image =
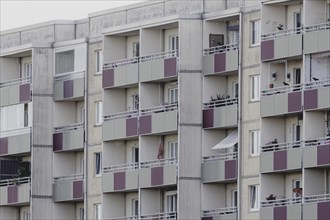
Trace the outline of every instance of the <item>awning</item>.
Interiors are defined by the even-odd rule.
[[[235,130],[221,141],[215,146],[211,149],[214,150],[223,149],[232,147],[236,144],[238,143],[238,131],[237,129]]]

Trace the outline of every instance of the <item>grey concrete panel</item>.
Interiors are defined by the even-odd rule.
[[[303,165],[305,168],[309,167],[313,167],[317,166],[317,146],[315,145],[316,146],[312,146],[304,147],[303,150]]]
[[[144,168],[139,170],[139,187],[143,188],[150,187],[151,185],[151,169],[149,168]]]
[[[317,32],[308,32],[304,34],[304,53],[314,53],[318,51],[318,45],[319,44],[315,43],[315,39],[319,38],[318,37],[318,36]]]
[[[262,152],[260,156],[260,172],[262,173],[273,172],[273,152]]]
[[[131,64],[127,66],[126,77],[126,84],[133,84],[138,83],[138,72],[139,68],[137,67],[139,67],[137,63],[135,64]]]
[[[322,52],[330,50],[330,31],[329,29],[327,30],[323,30],[318,32],[318,52]]]
[[[103,192],[113,192],[114,190],[114,184],[113,186],[114,180],[114,174],[112,173],[103,173],[102,176],[102,188]]]
[[[302,148],[300,147],[298,148],[292,148],[287,150],[287,169],[300,169],[301,167],[301,154]]]
[[[274,115],[279,115],[288,113],[288,94],[284,93],[286,94],[278,94],[274,95]]]
[[[82,149],[84,145],[84,129],[81,128],[81,129],[74,130],[73,133],[73,149]]]
[[[234,71],[238,70],[238,50],[234,50],[226,52],[226,71]]]
[[[223,107],[217,107],[219,108],[214,108],[214,124],[213,122],[214,127],[220,127],[225,126],[225,120],[224,115],[225,117],[225,111],[224,113]]]
[[[125,189],[127,190],[131,190],[138,189],[138,178],[139,174],[138,170],[128,170],[127,172],[126,170],[125,185]]]
[[[165,113],[163,112],[159,113],[152,114],[152,120],[151,124],[152,132],[150,133],[155,133],[164,132],[165,128],[165,124],[163,123],[165,123],[164,119],[165,117]]]
[[[75,79],[74,81],[73,92],[73,96],[74,98],[83,97],[84,95],[84,78],[78,78],[80,79]]]
[[[107,121],[103,122],[102,128],[103,136],[103,141],[107,141],[112,140],[115,138],[115,121],[113,120],[109,120],[111,121]]]
[[[165,112],[164,115],[164,130],[167,131],[176,131],[177,129],[177,111],[172,111],[168,112]]]
[[[19,136],[11,136],[9,137],[8,138],[8,154],[16,154],[21,152],[19,152],[20,150],[20,143]]]
[[[0,187],[0,205],[4,205],[7,204],[8,198],[7,187]]]
[[[324,88],[319,88],[318,91],[318,99],[317,97],[318,108],[329,108],[330,106],[330,95],[329,97],[330,91],[330,87],[322,87]]]
[[[206,163],[203,163],[202,166],[202,180],[204,183],[209,182],[213,181],[212,180],[213,170],[213,164],[210,162]]]
[[[75,39],[75,25],[69,25],[67,24],[63,25],[57,24],[55,26],[55,42],[57,42],[71,40]]]
[[[54,99],[55,101],[62,100],[63,100],[64,96],[63,91],[63,82],[61,81],[57,81],[59,82],[55,82],[54,87]]]
[[[151,5],[148,6],[135,8],[128,10],[127,11],[127,23],[129,23],[141,21],[158,18],[164,16],[164,11],[165,11],[163,3],[160,3]]]
[[[284,37],[279,37],[274,40],[274,59],[283,58],[288,56],[288,37],[286,36],[282,36]]]
[[[115,138],[119,139],[121,138],[125,138],[126,136],[126,118],[122,118],[120,119],[116,119],[115,122]]]
[[[273,207],[264,207],[260,208],[260,219],[267,220],[267,219],[271,219],[273,220],[274,213],[273,212]]]
[[[212,171],[213,176],[213,178],[212,176],[213,181],[221,181],[225,180],[225,161],[223,160],[219,160],[221,161],[214,161],[213,164],[213,173]]]
[[[54,42],[54,27],[53,25],[49,25],[49,26],[42,27],[40,28],[32,29],[24,31],[21,32],[21,45],[31,43],[50,43]]]
[[[0,106],[5,106],[9,105],[9,87],[3,87],[5,88],[0,88]]]
[[[31,148],[31,139],[30,141],[31,137],[29,132],[28,134],[24,134],[19,136],[19,140],[20,144],[19,143],[20,148],[19,150],[21,153],[30,152]]]
[[[177,177],[176,173],[177,173],[176,171],[177,169],[175,164],[170,165],[164,166],[164,171],[163,176],[164,174],[164,180],[163,184],[166,185],[173,185],[177,183]]]
[[[165,16],[167,16],[177,14],[186,14],[190,12],[201,12],[202,10],[202,6],[201,2],[197,1],[165,1]]]
[[[152,76],[151,75],[151,71],[152,61],[146,61],[148,62],[144,62],[140,63],[139,68],[140,83],[141,82],[145,82],[151,80]]]
[[[237,104],[233,105],[232,105],[224,107],[223,111],[225,115],[224,117],[226,121],[225,124],[226,126],[230,126],[237,125],[237,108],[238,110]]]
[[[88,37],[89,33],[89,24],[87,21],[86,23],[78,24],[76,26],[76,34],[75,38],[77,39],[81,38],[85,38]]]
[[[19,103],[20,102],[19,99],[20,101],[19,96],[19,85],[12,85],[14,86],[10,86],[9,89],[9,95],[8,93],[9,97],[8,98],[10,99],[8,100],[10,105]]]
[[[152,61],[151,69],[152,79],[153,80],[161,79],[164,78],[164,59],[160,59]]]
[[[303,204],[303,218],[306,219],[317,219],[317,214],[318,210],[317,203],[311,203],[307,204]]]
[[[18,186],[18,203],[26,203],[30,201],[30,184],[28,183],[24,184],[22,184]]]
[[[261,112],[261,116],[264,117],[274,115],[275,109],[275,99],[274,95],[270,95],[272,96],[262,96],[260,100]]]
[[[118,66],[120,67],[116,67],[114,71],[114,86],[118,86],[125,85],[126,83],[126,70],[127,70],[126,66]]]
[[[53,186],[53,201],[56,202],[67,201],[72,200],[72,196],[73,194],[72,190],[73,188],[71,180],[70,182],[55,183]]]
[[[294,220],[300,220],[301,218],[301,206],[303,205],[299,204],[294,204],[296,205],[288,205],[287,208],[287,219]]]
[[[206,74],[214,74],[214,56],[212,53],[211,55],[207,55],[203,56],[203,73]]]
[[[15,32],[17,33],[13,33],[0,36],[0,48],[3,49],[9,48],[12,47],[19,46],[20,44],[20,32]]]
[[[126,11],[119,11],[121,12],[116,12],[109,14],[101,15],[103,16],[90,17],[90,36],[88,37],[92,38],[102,36],[102,30],[106,28],[124,24],[126,23]]]
[[[288,56],[294,56],[301,55],[302,53],[302,35],[292,35],[288,37]]]
[[[74,143],[73,136],[73,132],[64,132],[63,135],[63,150],[69,150],[73,148],[73,141]]]

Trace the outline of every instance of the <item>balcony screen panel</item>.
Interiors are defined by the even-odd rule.
[[[71,51],[67,51],[56,53],[55,58],[55,74],[66,73],[75,71],[74,70],[74,50],[69,50]]]
[[[14,129],[19,128],[23,128],[24,126],[24,104],[17,104],[19,105],[15,105],[4,107],[2,107],[0,111],[0,129],[1,131]]]
[[[211,149],[215,150],[224,149],[232,147],[236,144],[238,143],[238,131],[237,129],[235,130],[225,138],[221,141],[215,146]]]

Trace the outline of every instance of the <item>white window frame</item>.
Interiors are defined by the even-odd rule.
[[[84,208],[79,208],[79,220],[85,220],[84,215],[85,215],[84,210]]]
[[[249,188],[249,205],[250,211],[254,212],[255,211],[259,211],[260,207],[260,186],[259,184],[257,185],[250,185]]]
[[[23,76],[21,77],[25,78],[33,76],[32,75],[32,63],[25,63],[24,65],[24,69]]]
[[[259,18],[258,20],[254,20],[250,22],[250,26],[251,30],[250,29],[251,35],[250,33],[251,37],[251,40],[250,40],[252,48],[254,46],[258,46],[260,45],[261,37],[261,31],[260,33],[261,27],[261,22]]]
[[[299,183],[299,187],[297,188],[302,188],[301,185],[301,179],[296,179],[292,180],[292,185],[293,189],[296,188],[298,187],[296,187],[297,183]],[[301,197],[301,195],[297,193],[293,192],[291,193],[293,193],[292,197],[296,198]]]
[[[139,110],[139,94],[134,94],[131,96],[132,102],[132,110]]]
[[[166,212],[170,213],[171,212],[177,212],[177,192],[175,191],[170,191],[172,192],[167,192],[166,195]],[[175,204],[172,204],[173,203]],[[172,209],[173,208],[175,209]]]
[[[31,213],[29,211],[25,211],[24,213],[23,211],[23,220],[30,220],[31,218]]]
[[[94,216],[95,220],[99,220],[103,219],[100,217],[102,216],[101,212],[102,214],[101,210],[102,206],[101,208],[101,203],[98,203],[94,204]]]
[[[95,170],[94,168],[95,177],[99,177],[102,176],[102,153],[100,152],[96,152],[94,158],[94,166]]]
[[[95,53],[95,71],[96,75],[98,75],[102,74],[103,68],[103,51],[101,50],[96,50]]]
[[[169,88],[168,91],[168,99],[169,103],[177,103],[178,101],[178,95],[179,97],[178,88],[176,87],[172,88]]]
[[[178,156],[178,142],[176,141],[171,141],[173,142],[168,142],[167,152],[168,158],[177,158]]]
[[[169,51],[177,51],[179,48],[179,36],[177,35],[172,35],[170,36],[169,37]]]
[[[103,102],[101,101],[96,101],[95,104],[95,125],[97,126],[102,125],[103,117]]]
[[[301,141],[301,126],[298,122],[298,124],[293,124],[292,127],[293,132],[292,133],[293,136],[292,137],[293,142],[296,142]],[[299,131],[299,139],[298,141],[297,135]]]
[[[260,130],[254,130],[250,131],[250,155],[254,157],[260,155]]]
[[[250,99],[252,102],[259,101],[260,101],[260,75],[252,75],[254,76],[250,76]]]
[[[235,189],[231,191],[231,206],[233,207],[237,207],[238,203],[238,191],[239,190]],[[235,203],[236,201],[236,205]]]
[[[234,98],[238,98],[239,96],[239,83],[238,82],[234,82],[233,85],[233,96]],[[237,92],[236,90],[237,88]]]
[[[132,217],[138,217],[139,213],[139,201],[136,197],[136,199],[132,199]],[[136,208],[136,202],[137,204],[137,211]]]

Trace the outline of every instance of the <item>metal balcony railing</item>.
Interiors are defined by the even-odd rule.
[[[300,197],[294,197],[292,198],[280,199],[264,201],[261,202],[261,207],[268,207],[281,206],[285,206],[294,204],[298,204],[302,202],[302,198]]]
[[[238,44],[226,44],[228,45],[223,45],[209,48],[205,49],[203,49],[203,55],[215,54],[229,51],[236,50],[240,47],[239,46]]]
[[[330,144],[330,136],[326,136],[328,137],[324,137],[313,139],[303,141],[305,142],[305,146],[304,144],[305,147],[314,146],[321,145]]]
[[[237,213],[237,207],[224,207],[226,208],[221,208],[209,210],[206,210],[202,211],[202,216],[205,217],[217,216],[224,215],[234,214]]]
[[[308,26],[304,27],[304,31],[306,32],[310,32],[314,31],[323,30],[330,29],[330,22],[325,22],[327,23],[324,23],[313,25]]]
[[[261,39],[262,41],[272,39],[283,36],[288,36],[293,35],[302,34],[302,32],[303,28],[301,27],[297,28],[296,28],[284,30],[274,32],[267,34],[261,35]]]
[[[159,219],[157,220],[168,219],[176,219],[177,217],[177,212],[166,212],[164,213],[160,213],[144,215],[140,216],[140,219],[150,220]]]
[[[261,96],[266,96],[278,94],[283,94],[295,91],[301,91],[302,89],[302,84],[295,84],[297,85],[293,85],[283,86],[277,87],[261,91]]]
[[[123,164],[117,165],[105,166],[103,169],[103,173],[107,173],[114,172],[130,170],[134,170],[139,168],[139,163],[131,163],[127,164]]]
[[[138,216],[130,216],[128,217],[120,217],[110,218],[106,218],[106,220],[138,220]]]
[[[30,181],[30,177],[24,177],[20,178],[16,178],[12,179],[0,180],[0,187],[15,185],[19,185],[29,183]]]
[[[230,153],[226,153],[214,155],[206,156],[203,157],[203,163],[216,161],[225,160],[230,160],[237,159],[237,152],[232,152]]]
[[[30,76],[31,77],[20,78],[6,81],[0,82],[0,88],[2,88],[14,85],[18,85],[30,83],[32,82],[32,77]]]
[[[304,89],[307,90],[317,88],[330,86],[330,79],[326,79],[328,80],[323,80],[312,82],[311,82],[304,84]]]
[[[261,151],[264,152],[277,151],[281,150],[285,150],[293,148],[297,148],[301,147],[301,141],[297,141],[293,142],[289,142],[279,143],[275,143],[271,142],[265,145],[261,146]]]
[[[140,62],[153,61],[153,60],[164,59],[178,57],[178,54],[179,56],[178,50],[172,50],[170,51],[169,51],[157,53],[152,54],[148,55],[144,55],[140,57]]]
[[[129,58],[113,61],[105,63],[104,64],[103,68],[104,70],[109,69],[116,68],[116,67],[128,65],[138,63],[140,58],[141,57],[132,57],[134,58]]]
[[[140,162],[140,168],[149,168],[162,166],[167,165],[173,164],[177,164],[177,158],[167,158],[165,159],[161,159],[149,161]]]
[[[79,174],[65,175],[67,176],[54,177],[54,183],[59,183],[72,181],[79,180],[83,180],[83,173],[77,173]]]
[[[108,121],[116,119],[124,118],[128,118],[137,117],[139,112],[137,111],[139,110],[132,110],[134,111],[129,111],[116,113],[105,115],[103,117],[104,120],[102,121]]]
[[[62,81],[66,80],[70,80],[77,79],[85,77],[85,71],[78,71],[76,72],[72,72],[57,74],[54,76],[54,82]]]
[[[210,109],[214,108],[227,106],[236,104],[238,103],[238,99],[236,98],[229,98],[227,99],[220,99],[208,102],[209,103],[203,103],[203,109]]]
[[[79,122],[81,123],[77,123],[63,126],[54,127],[54,133],[58,133],[63,132],[75,130],[82,128],[84,128],[84,122]]]
[[[17,128],[8,130],[0,131],[0,138],[6,137],[13,136],[21,135],[31,133],[32,128],[30,127],[24,127],[22,128]]]
[[[330,201],[330,194],[322,194],[320,195],[305,196],[304,199],[304,203],[308,203],[321,202],[326,202]]]
[[[154,107],[149,108],[140,110],[141,111],[141,115],[147,115],[155,113],[165,112],[170,111],[174,111],[178,109],[178,103],[173,103],[169,104],[160,106]]]

